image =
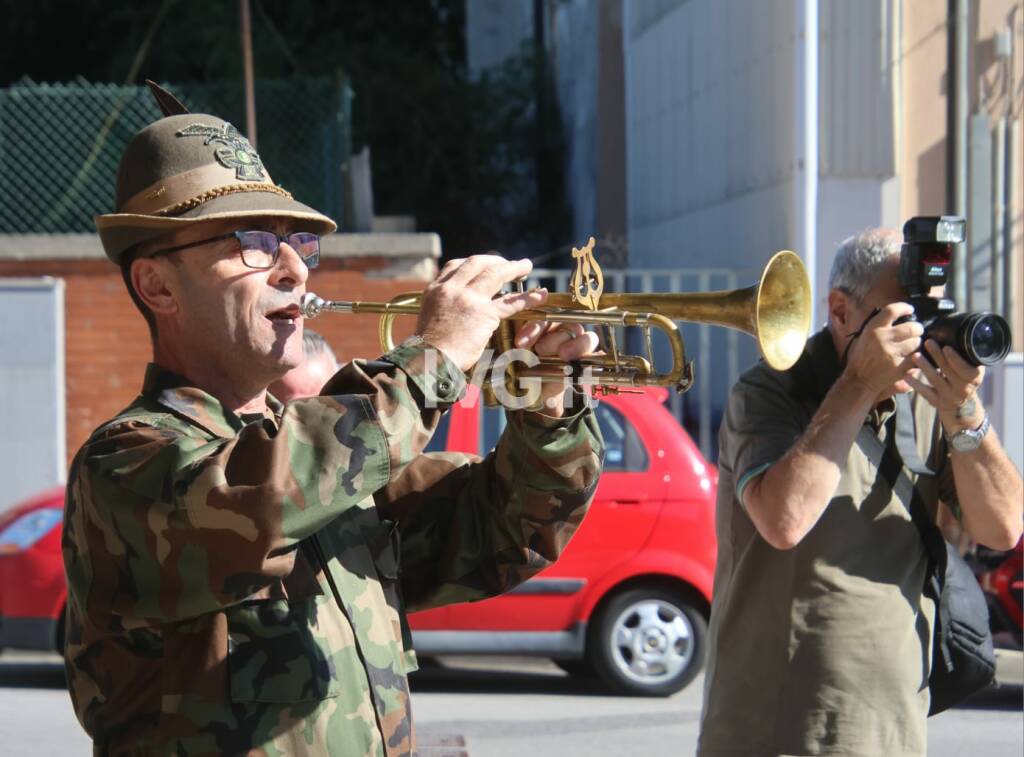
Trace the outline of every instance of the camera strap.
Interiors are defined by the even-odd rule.
[[[920,456],[916,442],[916,433],[914,419],[909,394],[897,394],[893,397],[896,408],[896,426],[894,434],[896,447],[906,468],[919,475],[934,476],[935,472],[928,468]]]

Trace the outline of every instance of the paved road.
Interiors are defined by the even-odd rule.
[[[425,747],[423,757],[445,757],[465,754],[471,757],[598,757],[692,755],[698,730],[701,680],[669,699],[635,699],[603,695],[594,684],[572,680],[547,661],[446,658],[439,664],[425,668],[413,678],[415,709],[420,737],[425,744],[465,742],[465,750]],[[52,656],[0,654],[0,742],[4,756],[87,755],[91,748],[72,715],[59,660]],[[1024,725],[1021,688],[997,690],[928,721],[931,757],[995,757],[1024,755]]]

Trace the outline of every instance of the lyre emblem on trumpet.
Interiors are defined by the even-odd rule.
[[[587,244],[581,248],[572,248],[572,256],[576,262],[576,266],[570,278],[570,293],[574,304],[591,311],[597,311],[604,286],[602,270],[593,255],[595,240],[591,235]]]

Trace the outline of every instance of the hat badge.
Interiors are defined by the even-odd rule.
[[[248,140],[230,123],[224,122],[222,129],[202,124],[192,124],[174,134],[179,137],[201,136],[205,138],[204,145],[221,144],[214,152],[217,161],[226,167],[235,170],[237,179],[248,181],[264,181],[265,176],[261,159]]]

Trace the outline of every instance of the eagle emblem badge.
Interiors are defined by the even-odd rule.
[[[263,181],[266,177],[261,159],[246,137],[228,122],[224,122],[223,127],[219,129],[215,127],[201,124],[192,124],[177,132],[175,136],[182,137],[200,136],[205,138],[204,145],[217,144],[223,145],[214,151],[217,161],[226,167],[235,170],[237,179],[248,181]]]

